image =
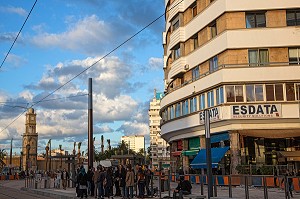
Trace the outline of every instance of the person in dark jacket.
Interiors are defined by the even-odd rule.
[[[120,187],[122,188],[122,192],[120,193],[122,193],[122,197],[125,198],[126,196],[126,169],[122,166],[124,165],[120,165]]]
[[[178,183],[178,185],[175,189],[173,193],[173,199],[177,199],[177,194],[179,195],[179,199],[183,199],[183,195],[187,195],[191,194],[192,185],[191,185],[190,181],[186,180],[184,180],[184,177],[181,177],[177,179]]]
[[[105,195],[109,198],[111,198],[109,197],[113,195],[111,193],[113,185],[113,180],[111,168],[108,168],[106,172],[105,179],[106,179],[105,182],[106,180],[105,187]]]
[[[82,168],[81,166],[77,181],[79,185],[79,197],[83,198],[83,196],[84,194],[87,199],[87,175],[83,166]]]
[[[120,183],[120,171],[119,167],[117,167],[115,172],[114,173],[114,181],[115,187],[116,193],[115,191],[115,196],[121,196]]]
[[[93,174],[92,167],[90,166],[88,171],[87,174],[87,194],[90,195],[92,194],[90,193],[93,193],[91,189],[92,189],[92,180],[93,182],[92,177],[93,179]]]

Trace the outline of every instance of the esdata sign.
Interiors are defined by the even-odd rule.
[[[253,118],[251,119],[258,118],[275,118],[282,117],[281,112],[281,104],[252,104],[247,105],[232,105],[231,108],[231,118],[248,119]]]
[[[209,111],[210,121],[215,121],[220,120],[220,109],[219,107],[215,107],[208,110]],[[205,116],[204,111],[201,111],[199,114],[200,119],[200,123],[204,123],[205,121]]]

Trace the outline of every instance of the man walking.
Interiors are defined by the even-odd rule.
[[[67,185],[67,181],[69,178],[69,174],[64,167],[62,174],[61,175],[63,189],[66,190]]]

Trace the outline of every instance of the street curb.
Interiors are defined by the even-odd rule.
[[[22,187],[21,190],[24,191],[30,192],[35,194],[45,196],[54,198],[59,199],[76,199],[78,198],[74,196],[74,197],[68,195],[63,193],[59,193],[49,190],[45,190],[33,189]]]

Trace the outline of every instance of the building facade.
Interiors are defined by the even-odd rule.
[[[130,136],[123,136],[121,137],[121,141],[124,141],[127,145],[128,143],[129,149],[130,149],[136,152],[136,153],[140,152],[141,149],[144,150],[145,144],[145,140],[143,135],[132,135]]]
[[[162,166],[165,167],[169,167],[170,165],[170,159],[169,146],[167,142],[160,136],[161,134],[160,124],[161,118],[159,114],[160,106],[160,101],[163,95],[163,93],[157,92],[154,89],[154,97],[151,102],[150,100],[150,105],[148,113],[149,117],[150,139],[150,151],[151,157],[150,155],[151,160],[152,168],[156,168],[159,166],[159,162],[161,162]]]
[[[25,133],[23,134],[22,151],[22,170],[36,170],[37,168],[37,156],[38,138],[38,134],[36,131],[36,113],[35,113],[33,108],[29,108],[26,114],[25,127]]]
[[[165,95],[161,101],[162,137],[171,144],[171,158],[178,163],[177,167],[181,167],[187,172],[190,166],[197,169],[206,167],[204,156],[196,161],[195,157],[205,154],[205,139],[203,111],[206,109],[210,111],[212,156],[217,155],[213,167],[227,173],[237,173],[240,165],[290,165],[296,170],[300,169],[300,119],[299,95],[300,77],[300,2],[296,0],[282,1],[271,0],[244,2],[237,0],[165,0],[166,19],[165,30],[163,34],[164,62]]]

